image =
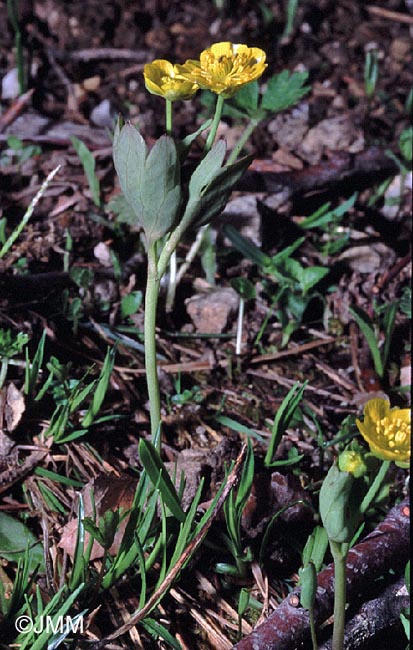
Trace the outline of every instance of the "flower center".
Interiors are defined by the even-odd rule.
[[[393,448],[398,447],[403,447],[406,443],[410,434],[410,427],[408,423],[399,418],[386,417],[376,422],[376,431],[379,437],[385,438],[389,448],[393,449],[397,454],[399,450]]]

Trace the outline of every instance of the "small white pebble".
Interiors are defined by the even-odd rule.
[[[2,99],[14,99],[19,96],[20,90],[18,80],[18,72],[17,68],[13,68],[3,77],[2,82]]]

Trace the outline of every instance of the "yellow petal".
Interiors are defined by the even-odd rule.
[[[221,94],[225,98],[231,97],[243,86],[259,78],[267,66],[265,62],[266,55],[264,51],[259,48],[251,48],[243,44],[233,44],[229,42],[220,42],[212,45],[201,53],[199,61],[187,60],[184,66],[187,70],[183,74],[188,80],[193,79],[202,89],[208,89],[217,94]]]
[[[223,56],[228,57],[232,57],[233,53],[233,49],[240,46],[233,46],[231,42],[220,42],[211,45],[209,49],[217,59]],[[201,55],[202,56],[203,52]]]
[[[410,447],[411,431],[411,413],[409,409],[390,408],[389,401],[382,399],[375,399],[368,401],[364,409],[364,421],[356,420],[356,423],[363,437],[369,445],[372,453],[380,459],[394,461],[401,464],[409,462],[411,453]]]
[[[199,89],[193,80],[189,80],[183,77],[180,73],[181,66],[176,66],[166,60],[158,59],[144,66],[144,73],[145,85],[148,91],[152,93],[164,97],[167,101],[185,100],[189,99]]]
[[[385,417],[389,414],[390,410],[390,406],[389,401],[381,398],[376,398],[368,401],[365,406],[363,412],[365,417],[369,418],[375,422]]]

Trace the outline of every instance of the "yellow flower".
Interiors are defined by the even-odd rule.
[[[174,65],[166,60],[159,59],[144,66],[144,75],[145,85],[148,91],[153,94],[158,95],[172,102],[178,100],[187,100],[191,98],[199,88],[194,81],[184,78],[180,73],[184,66]]]
[[[243,44],[233,44],[229,42],[220,42],[212,45],[201,53],[199,61],[193,60],[187,60],[183,66],[188,72],[182,71],[183,77],[196,83],[200,88],[207,89],[226,98],[233,96],[241,87],[260,77],[267,66],[265,62],[266,56],[264,51],[255,47],[249,47]]]
[[[410,460],[411,448],[410,438],[411,434],[411,418],[409,409],[401,409],[395,408],[391,409],[388,400],[376,398],[368,401],[364,409],[364,421],[356,420],[356,423],[363,437],[369,445],[372,453],[377,457],[383,460],[395,461],[399,465],[403,467],[408,466]]]

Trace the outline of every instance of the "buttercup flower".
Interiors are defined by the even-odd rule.
[[[399,466],[408,466],[410,461],[411,449],[410,437],[411,435],[411,418],[409,409],[401,409],[395,408],[391,409],[388,400],[376,398],[368,401],[364,409],[364,421],[356,420],[356,423],[360,432],[370,447],[371,452],[377,457],[383,460],[395,461]]]
[[[144,75],[145,85],[148,91],[153,94],[158,95],[169,101],[186,100],[190,99],[198,89],[197,85],[193,80],[189,80],[182,76],[181,71],[186,72],[184,66],[174,65],[168,61],[160,59],[148,64],[144,65]]]
[[[201,88],[209,90],[226,98],[233,96],[241,87],[260,77],[267,66],[265,62],[266,56],[264,51],[255,47],[249,47],[243,44],[233,44],[229,42],[220,42],[212,45],[201,53],[199,61],[193,60],[187,60],[183,67],[182,73],[185,78],[194,82]]]

